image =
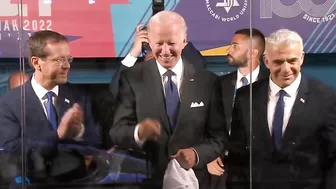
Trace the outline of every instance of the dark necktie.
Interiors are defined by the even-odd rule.
[[[179,109],[179,105],[180,103],[178,91],[176,84],[172,81],[172,76],[176,74],[173,71],[169,70],[163,75],[167,76],[168,80],[166,84],[165,90],[165,94],[166,108],[167,114],[169,118],[171,128],[174,128],[177,120]]]
[[[242,77],[241,79],[242,85],[242,87],[248,85],[248,81],[246,77]]]
[[[47,111],[48,119],[51,125],[52,129],[56,131],[58,126],[57,115],[55,107],[53,104],[53,102],[52,98],[54,95],[55,94],[51,91],[49,91],[48,93],[47,91],[47,96],[48,100],[47,105],[47,109],[46,107]]]
[[[274,144],[278,150],[282,142],[282,130],[283,126],[284,108],[284,97],[286,94],[287,93],[283,90],[280,90],[279,93],[279,98],[276,105],[274,114],[273,123],[273,136]]]

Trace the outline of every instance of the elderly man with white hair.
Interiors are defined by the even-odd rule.
[[[326,189],[336,188],[336,171],[335,167],[336,143],[336,96],[334,91],[320,82],[310,79],[301,73],[301,67],[304,61],[304,55],[302,38],[294,31],[286,29],[281,29],[271,34],[267,42],[264,60],[266,66],[270,71],[270,78],[258,81],[252,84],[252,128],[249,124],[249,102],[250,96],[249,87],[244,87],[238,90],[233,113],[230,141],[229,161],[228,170],[228,189],[249,188],[251,183],[253,188],[264,189]]]
[[[229,139],[226,130],[224,111],[221,101],[221,87],[217,76],[201,67],[192,64],[185,59],[181,58],[181,53],[187,42],[187,26],[182,16],[177,13],[169,11],[163,11],[154,15],[150,20],[147,26],[149,44],[155,57],[146,64],[136,65],[122,73],[120,79],[119,105],[116,112],[113,126],[110,131],[112,142],[124,148],[140,148],[146,151],[149,160],[152,166],[150,170],[152,178],[162,184],[163,177],[168,164],[173,158],[185,170],[193,170],[199,182],[200,188],[205,188],[209,186],[208,173],[205,165],[216,158],[224,149],[224,144]]]

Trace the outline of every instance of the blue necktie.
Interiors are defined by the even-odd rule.
[[[165,91],[166,109],[167,113],[170,123],[171,128],[174,128],[177,120],[179,109],[179,105],[180,103],[178,91],[176,84],[172,81],[172,75],[176,75],[175,74],[173,71],[169,70],[163,75],[167,76],[168,80],[166,84]]]
[[[242,87],[248,85],[248,81],[246,77],[242,77],[241,79],[242,85]]]
[[[52,98],[54,95],[54,93],[50,91],[48,92],[47,93],[47,100],[48,98],[47,107],[47,111],[48,119],[51,125],[52,129],[56,131],[58,126],[57,119],[57,115],[55,107],[53,104],[53,102]]]
[[[275,110],[273,121],[273,136],[274,144],[278,150],[282,142],[282,130],[283,126],[284,108],[284,97],[286,94],[287,93],[283,90],[280,90],[279,93],[279,98],[276,105]]]

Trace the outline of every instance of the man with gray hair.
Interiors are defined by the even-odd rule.
[[[224,143],[228,140],[226,129],[223,106],[221,102],[221,87],[217,76],[201,67],[193,65],[181,57],[181,53],[187,42],[187,26],[182,16],[177,13],[169,11],[163,11],[154,15],[150,20],[147,27],[149,44],[155,58],[147,63],[133,66],[121,74],[120,80],[119,105],[115,114],[114,124],[109,132],[113,143],[123,148],[139,148],[145,150],[152,166],[150,170],[152,178],[161,184],[168,162],[174,159],[186,170],[193,169],[200,184],[200,188],[205,188],[209,185],[208,174],[205,165],[217,157],[224,149]]]
[[[234,107],[232,121],[229,156],[230,161],[227,169],[228,177],[227,184],[229,189],[244,188],[249,188],[251,181],[253,188],[264,189],[288,189],[292,188],[329,189],[336,188],[336,167],[335,163],[336,145],[336,96],[334,91],[320,82],[310,79],[301,73],[301,69],[304,59],[304,55],[302,38],[294,31],[286,29],[281,29],[271,34],[267,42],[264,60],[266,66],[270,71],[270,78],[252,83],[252,127],[250,127],[249,109],[249,102],[250,96],[249,87],[244,87],[238,90]],[[250,151],[252,156],[250,161]]]

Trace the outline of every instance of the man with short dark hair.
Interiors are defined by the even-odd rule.
[[[101,146],[101,132],[99,126],[96,125],[91,114],[91,103],[89,97],[73,85],[67,83],[68,79],[68,74],[73,57],[71,56],[68,42],[66,37],[56,32],[50,31],[40,31],[33,34],[28,41],[29,59],[34,72],[32,76],[23,86],[25,90],[25,102],[21,97],[21,92],[20,88],[16,88],[5,93],[0,99],[0,147],[10,152],[19,152],[21,149],[21,133],[22,127],[25,127],[27,142],[27,151],[31,150],[38,151],[43,157],[48,158],[52,157],[56,152],[58,144],[64,141],[73,141],[82,142],[86,144],[97,146]],[[25,121],[22,120],[21,109],[23,102],[25,110]]]
[[[228,51],[228,62],[229,64],[238,68],[237,71],[228,74],[220,77],[220,80],[222,88],[222,98],[226,119],[226,125],[229,127],[226,129],[230,130],[231,122],[232,109],[236,92],[236,90],[257,80],[264,79],[269,77],[269,71],[260,65],[260,60],[264,53],[265,45],[265,38],[261,31],[257,29],[253,28],[251,29],[247,28],[245,29],[241,29],[236,31],[232,39],[230,47]],[[218,157],[218,158],[207,165],[209,173],[211,174],[212,180],[212,187],[220,189],[225,188],[225,181],[226,177],[225,170],[225,157],[226,152],[222,152],[222,157]],[[250,37],[252,33],[252,42]],[[250,80],[252,75],[252,81]],[[252,43],[252,49],[251,46],[251,41]]]

